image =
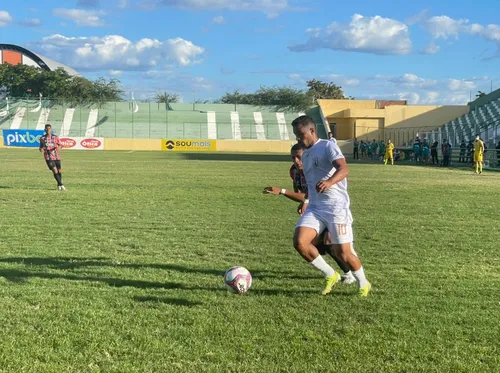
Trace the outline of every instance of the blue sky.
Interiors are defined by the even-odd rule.
[[[150,98],[160,89],[178,93],[184,101],[191,101],[195,93],[197,99],[214,99],[233,89],[251,93],[262,85],[288,85],[304,89],[306,80],[313,78],[330,81],[342,86],[346,94],[361,99],[406,99],[413,104],[465,104],[479,89],[488,92],[493,81],[493,89],[500,88],[500,23],[497,0],[484,0],[472,6],[469,1],[455,0],[407,2],[396,5],[386,0],[341,2],[327,0],[43,0],[43,8],[40,1],[25,0],[0,4],[0,42],[18,44],[72,67],[88,78],[113,77],[119,78],[127,92],[135,91],[135,98]]]

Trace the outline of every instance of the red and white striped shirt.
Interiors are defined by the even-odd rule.
[[[40,138],[40,149],[43,150],[45,160],[60,160],[60,156],[59,154],[58,147],[62,147],[59,137],[54,135],[45,135]]]

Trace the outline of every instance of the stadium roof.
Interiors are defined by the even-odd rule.
[[[63,68],[69,75],[76,76],[81,75],[73,69],[65,65],[43,56],[30,51],[20,46],[15,45],[11,44],[0,44],[0,51],[10,51],[17,52],[33,61],[37,65],[41,68],[48,71],[53,71],[59,68]]]

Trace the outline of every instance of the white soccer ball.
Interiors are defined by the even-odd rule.
[[[224,283],[227,288],[233,293],[242,294],[247,292],[251,286],[252,282],[252,277],[250,272],[245,268],[240,266],[236,266],[227,270],[224,276]]]

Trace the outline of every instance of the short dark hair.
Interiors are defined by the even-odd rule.
[[[53,127],[49,124],[46,124],[44,128],[46,129],[50,127],[50,128]]]
[[[479,134],[474,135],[477,137],[481,135]]]
[[[303,150],[301,144],[299,143],[297,143],[293,145],[291,149],[291,151]]]
[[[315,128],[316,128],[316,125],[312,118],[306,115],[302,115],[293,120],[292,125],[294,127],[306,127],[311,126]]]

